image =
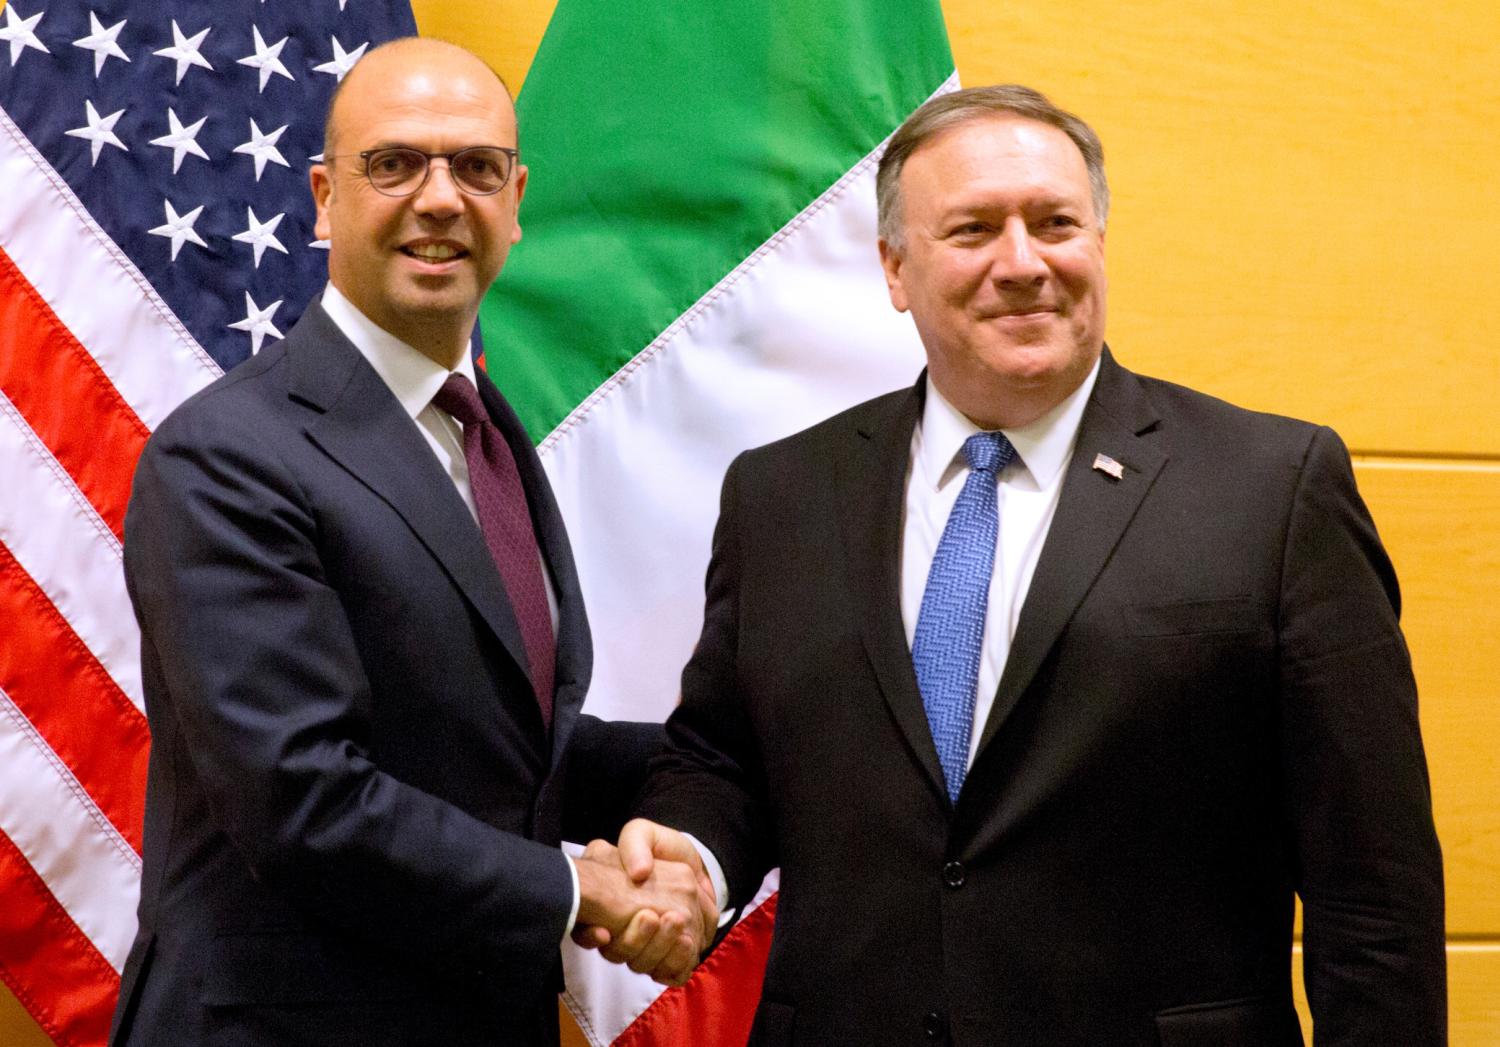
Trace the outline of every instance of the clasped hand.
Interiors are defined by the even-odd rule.
[[[684,984],[716,931],[719,916],[716,893],[696,849],[683,834],[640,818],[625,825],[618,847],[601,840],[592,841],[575,863],[579,874],[580,908],[572,938],[582,947],[596,949],[610,962],[622,963],[664,985]]]

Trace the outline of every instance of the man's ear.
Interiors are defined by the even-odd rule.
[[[514,222],[511,240],[512,245],[522,238],[522,229],[519,219],[519,207],[527,185],[528,169],[524,164],[518,164],[512,176],[512,182],[515,187],[515,205],[517,209],[517,214]]]
[[[329,216],[329,208],[334,190],[334,184],[327,165],[319,163],[312,166],[309,171],[309,182],[316,211],[315,226],[315,235],[317,239],[325,241],[331,239],[331,222]]]
[[[907,312],[909,307],[906,294],[901,281],[901,271],[903,259],[901,252],[882,238],[878,242],[879,253],[892,305],[900,312]]]

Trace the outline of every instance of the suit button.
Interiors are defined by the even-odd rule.
[[[948,888],[955,889],[960,888],[965,884],[966,872],[962,862],[952,861],[945,864],[942,871],[943,881]]]
[[[923,1018],[923,1028],[928,1039],[933,1041],[944,1039],[946,1034],[946,1024],[941,1014],[934,1012],[930,1012]]]

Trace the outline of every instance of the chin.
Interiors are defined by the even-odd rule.
[[[1055,347],[1043,344],[1018,346],[1008,346],[998,350],[991,356],[987,369],[1000,379],[1014,383],[1033,384],[1044,384],[1070,369],[1074,362],[1071,356],[1060,351]]]
[[[396,297],[395,308],[406,316],[425,321],[434,321],[446,319],[460,319],[471,311],[477,311],[477,302],[469,295],[448,294],[432,295],[418,292]]]

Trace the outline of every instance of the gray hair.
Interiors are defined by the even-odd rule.
[[[900,177],[906,161],[927,139],[961,124],[997,114],[1016,116],[1053,126],[1064,132],[1082,154],[1089,178],[1093,206],[1099,229],[1103,230],[1108,215],[1109,191],[1105,175],[1103,149],[1098,136],[1085,121],[1058,107],[1037,90],[1021,85],[1010,84],[963,89],[931,98],[908,117],[892,136],[879,164],[876,186],[879,236],[893,248],[900,251],[904,238]]]

